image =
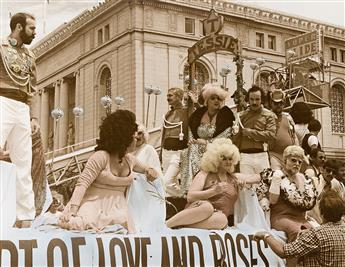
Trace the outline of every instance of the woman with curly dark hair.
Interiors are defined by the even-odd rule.
[[[128,212],[125,194],[133,179],[133,171],[145,174],[150,181],[156,179],[157,175],[155,170],[138,162],[135,157],[128,153],[130,148],[134,148],[137,128],[136,119],[134,113],[126,110],[118,110],[105,118],[100,128],[100,137],[97,141],[97,146],[94,153],[89,159],[77,183],[71,199],[59,220],[59,225],[64,228],[74,230],[84,230],[88,229],[101,230],[105,227],[110,225],[119,224],[126,228],[132,234],[135,230]]]

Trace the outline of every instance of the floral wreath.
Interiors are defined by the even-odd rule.
[[[305,211],[312,209],[315,205],[317,197],[317,192],[315,187],[311,178],[305,175],[305,184],[303,190],[299,190],[294,182],[291,182],[288,178],[283,172],[279,171],[279,175],[280,173],[282,178],[280,187],[283,199],[290,203],[294,207]],[[269,189],[273,176],[275,172],[270,169],[266,169],[260,173],[262,180],[257,190],[258,198],[260,200],[264,198],[268,198]]]

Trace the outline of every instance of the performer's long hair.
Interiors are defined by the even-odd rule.
[[[123,158],[127,151],[128,147],[133,143],[134,135],[137,130],[136,118],[134,113],[130,111],[126,110],[117,110],[105,118],[102,123],[100,127],[100,137],[97,141],[97,146],[95,150],[104,150],[111,154],[118,154],[119,158]]]

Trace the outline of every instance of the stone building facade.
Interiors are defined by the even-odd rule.
[[[150,95],[149,121],[147,123],[149,128],[160,126],[163,115],[168,109],[165,97],[168,88],[174,86],[185,87],[188,79],[186,66],[187,60],[187,49],[203,37],[202,20],[206,19],[212,6],[224,17],[224,27],[221,33],[237,37],[242,43],[244,63],[243,74],[246,90],[258,77],[258,72],[254,73],[250,67],[257,57],[263,58],[267,61],[260,69],[260,77],[264,77],[269,71],[285,66],[285,40],[302,33],[320,29],[324,32],[324,57],[330,66],[331,71],[329,75],[331,88],[330,95],[331,108],[323,108],[315,111],[315,117],[321,120],[323,127],[320,137],[323,146],[328,154],[333,157],[345,157],[345,29],[340,27],[279,13],[225,1],[193,0],[108,0],[90,10],[85,11],[47,36],[33,48],[37,57],[38,79],[41,101],[41,113],[40,120],[45,147],[51,150],[67,146],[69,124],[75,126],[75,142],[80,143],[97,137],[98,127],[106,111],[100,101],[101,96],[108,95],[114,100],[116,96],[122,96],[126,101],[120,106],[136,113],[138,121],[144,122],[148,111],[148,96],[145,92],[144,87],[150,85],[163,89],[161,95]],[[224,82],[219,72],[226,65],[231,69],[231,73],[225,77],[231,95],[236,88],[234,55],[224,52],[215,52],[203,56],[197,63],[197,74],[196,81],[198,88],[207,82]],[[50,111],[59,106],[65,114],[57,123],[50,117]],[[76,118],[72,111],[75,106],[84,108],[84,114]],[[116,109],[117,105],[113,103],[112,110]],[[233,104],[231,99],[228,104]]]

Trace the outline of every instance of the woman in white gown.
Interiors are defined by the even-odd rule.
[[[155,232],[165,228],[165,217],[166,213],[165,200],[165,193],[161,178],[163,175],[161,170],[161,166],[158,155],[154,147],[147,143],[148,141],[149,135],[146,129],[143,125],[138,125],[137,140],[135,151],[131,153],[140,161],[144,164],[148,164],[156,170],[159,178],[152,182],[147,181],[145,175],[139,173],[135,173],[135,177],[128,194],[128,208],[136,228],[137,232]],[[146,208],[150,206],[150,209]]]

